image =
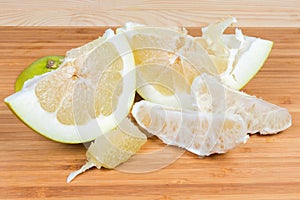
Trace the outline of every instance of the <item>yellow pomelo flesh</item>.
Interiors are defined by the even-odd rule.
[[[88,160],[86,164],[80,169],[70,174],[67,180],[69,182],[81,173],[92,167],[96,167],[99,169],[102,167],[112,169],[116,167],[122,163],[126,161],[140,149],[147,139],[146,135],[141,132],[137,127],[132,124],[129,119],[125,118],[119,125],[118,127],[111,131],[96,138],[96,139],[90,146],[87,151],[86,155]]]
[[[33,129],[46,137],[56,141],[67,143],[80,143],[93,140],[98,136],[114,128],[121,120],[127,116],[134,99],[135,84],[134,61],[131,49],[125,37],[121,35],[115,35],[108,31],[105,36],[83,46],[68,52],[64,61],[57,70],[36,77],[26,82],[22,90],[6,98],[5,101],[20,119]]]
[[[137,91],[143,98],[157,103],[178,106],[181,104],[189,105],[186,95],[190,93],[190,86],[194,78],[202,72],[210,73],[214,73],[215,68],[207,53],[197,41],[192,37],[186,34],[185,29],[177,29],[141,26],[128,26],[118,30],[119,33],[125,34],[133,51],[136,65],[137,75]]]
[[[189,151],[201,156],[207,156],[214,153],[224,153],[240,144],[245,142],[248,138],[246,130],[246,125],[241,117],[237,115],[231,114],[221,115],[223,114],[215,114],[193,111],[183,111],[171,109],[158,104],[155,104],[148,101],[141,101],[134,104],[132,111],[132,115],[140,126],[152,134],[155,135],[168,145],[172,145],[187,149]]]

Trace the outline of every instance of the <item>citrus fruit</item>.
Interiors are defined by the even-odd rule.
[[[134,59],[129,45],[125,37],[121,35],[115,35],[112,30],[108,30],[103,36],[81,47],[71,50],[67,53],[64,61],[57,70],[38,76],[26,81],[22,90],[6,98],[5,101],[17,116],[30,127],[46,137],[56,141],[67,143],[80,143],[93,140],[98,136],[114,128],[128,114],[134,100],[135,82]]]
[[[273,45],[272,41],[262,39],[243,35],[241,29],[236,29],[234,34],[223,34],[226,28],[230,26],[233,23],[237,22],[235,18],[231,17],[214,24],[209,25],[208,27],[202,28],[202,37],[197,37],[197,41],[201,43],[204,48],[208,51],[211,59],[215,65],[222,81],[227,86],[239,90],[250,81],[263,65],[270,53]]]
[[[215,68],[213,63],[210,59],[206,50],[192,37],[188,35],[186,29],[176,28],[167,28],[146,26],[129,23],[116,31],[120,34],[125,34],[133,51],[136,66],[137,76],[137,91],[143,98],[156,103],[177,106],[184,103],[188,108],[190,104],[188,97],[190,91],[190,86],[194,78],[202,72],[214,73]]]
[[[28,80],[33,78],[34,76],[41,75],[43,74],[51,71],[54,70],[59,67],[59,66],[63,61],[64,57],[62,56],[46,56],[41,58],[40,58],[31,64],[24,70],[21,73],[18,77],[15,83],[15,91],[17,92],[23,88],[24,82]]]
[[[244,36],[238,28],[235,34],[223,34],[224,30],[234,22],[236,18],[229,18],[218,23],[213,24],[203,29],[203,37],[193,37],[187,34],[186,30],[182,28],[167,28],[146,26],[132,23],[128,23],[124,27],[117,30],[120,33],[124,33],[128,39],[133,50],[137,71],[137,91],[143,98],[156,103],[184,107],[189,108],[190,102],[186,94],[190,93],[190,87],[194,78],[202,73],[207,73],[220,76],[223,83],[228,86],[235,89],[239,89],[245,85],[257,72],[262,66],[269,54],[273,43],[267,40]]]
[[[247,132],[252,134],[256,133],[265,134],[274,134],[284,130],[291,126],[292,122],[291,116],[287,109],[278,106],[263,100],[239,91],[237,91],[226,86],[225,86],[213,76],[206,74],[202,74],[201,76],[197,77],[194,81],[192,85],[193,90],[197,103],[197,109],[202,112],[217,113],[230,113],[240,115],[246,123],[247,127]]]
[[[122,163],[126,161],[140,149],[142,145],[146,142],[147,138],[137,127],[132,124],[128,118],[125,118],[119,125],[119,126],[111,131],[104,134],[96,138],[94,142],[92,142],[86,153],[87,159],[87,163],[80,169],[76,171],[71,173],[67,179],[68,183],[78,175],[82,173],[88,169],[92,167],[96,167],[99,169],[102,167],[112,169],[116,167]]]
[[[161,139],[164,143],[184,148],[191,152],[201,156],[207,156],[214,153],[224,153],[242,143],[246,142],[249,136],[247,135],[245,122],[239,115],[231,114],[225,114],[227,115],[209,113],[194,111],[185,111],[177,110],[147,101],[141,101],[134,104],[132,111],[132,115],[140,126],[150,133]]]

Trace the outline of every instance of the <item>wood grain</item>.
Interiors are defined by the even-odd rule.
[[[83,44],[97,37],[104,32],[104,28],[74,27],[1,27],[0,32],[0,143],[0,199],[90,199],[238,199],[299,199],[300,193],[300,67],[300,28],[243,28],[244,34],[272,40],[275,42],[274,48],[264,67],[246,87],[244,91],[289,109],[293,117],[293,126],[280,134],[272,136],[263,136],[253,135],[248,142],[224,155],[217,155],[201,159],[191,153],[185,152],[177,161],[162,169],[153,172],[137,174],[127,173],[116,170],[91,170],[80,176],[70,184],[65,183],[67,175],[72,171],[79,168],[85,161],[85,148],[81,145],[69,145],[53,142],[41,136],[33,131],[16,118],[3,102],[4,98],[13,93],[14,82],[19,73],[34,60],[42,56],[56,54],[64,55],[65,51]],[[165,146],[155,138],[151,138],[143,148],[142,152],[152,151]],[[199,28],[190,28],[190,33],[197,36]]]
[[[239,25],[247,27],[300,27],[300,4],[299,0],[242,0],[244,1],[236,0],[191,0],[187,1],[171,0],[132,0],[128,1],[116,0],[91,0],[87,1],[75,0],[67,0],[63,1],[57,0],[0,0],[0,25],[5,26],[12,26],[16,25],[29,26],[115,26],[123,25],[126,21],[131,21],[139,23],[165,26],[163,25],[176,26],[191,26],[196,27],[206,25],[229,15],[236,16],[240,22]]]

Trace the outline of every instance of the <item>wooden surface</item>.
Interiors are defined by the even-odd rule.
[[[214,22],[218,19],[231,15],[237,17],[241,26],[250,27],[300,27],[300,0],[200,0],[191,0],[187,1],[171,0],[132,0],[128,1],[122,0],[91,0],[87,1],[77,0],[13,0],[0,0],[0,25],[45,26],[49,25],[54,26],[113,26],[122,25],[128,21],[148,24],[165,25],[191,26],[196,27],[205,25]]]
[[[300,66],[300,28],[243,28],[244,34],[269,39],[275,42],[274,48],[264,67],[246,87],[244,91],[289,109],[293,117],[293,126],[286,131],[274,136],[263,136],[253,135],[247,143],[242,145],[226,154],[213,156],[202,159],[186,151],[179,160],[164,168],[150,173],[135,174],[122,172],[115,170],[91,170],[80,176],[68,185],[65,181],[69,173],[78,168],[85,162],[85,148],[81,145],[69,145],[53,142],[37,134],[17,119],[3,102],[4,98],[13,93],[14,82],[19,73],[34,60],[44,55],[64,54],[66,50],[76,47],[96,38],[103,33],[104,28],[36,27],[1,27],[0,32],[0,159],[0,199],[35,199],[39,198],[56,199],[177,199],[287,199],[299,199],[300,195]],[[152,137],[143,148],[142,152],[150,151],[165,146],[156,139]],[[198,29],[192,28],[191,33],[195,35]]]

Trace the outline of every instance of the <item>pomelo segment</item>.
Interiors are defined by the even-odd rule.
[[[87,163],[80,169],[76,171],[71,173],[67,179],[67,182],[71,182],[75,177],[90,168],[95,167],[99,169],[102,167],[112,169],[116,167],[122,163],[126,161],[140,149],[147,139],[146,135],[141,132],[127,117],[119,125],[119,126],[111,131],[104,134],[96,138],[95,142],[92,142],[86,153],[87,159]]]
[[[263,100],[239,91],[230,88],[224,85],[214,77],[207,74],[202,74],[201,76],[197,77],[194,81],[192,85],[193,90],[193,94],[196,98],[197,104],[196,109],[202,112],[217,113],[229,113],[236,114],[242,117],[247,125],[247,132],[252,134],[256,133],[265,134],[274,134],[282,131],[290,127],[292,123],[292,118],[290,114],[287,109],[278,106]]]
[[[5,101],[18,117],[30,127],[42,135],[53,140],[66,143],[80,143],[90,141],[103,133],[108,132],[127,116],[134,100],[135,82],[135,76],[134,59],[129,45],[125,37],[121,35],[114,35],[113,30],[108,30],[102,37],[81,47],[72,50],[68,52],[64,61],[57,70],[36,77],[26,82],[22,90],[6,98]]]
[[[179,107],[182,104],[189,107],[188,95],[190,92],[190,86],[194,78],[202,72],[211,73],[215,73],[215,68],[213,63],[210,59],[207,52],[203,48],[194,38],[187,34],[187,31],[183,28],[170,28],[146,26],[129,23],[116,31],[124,34],[127,38],[133,51],[136,65],[137,75],[137,91],[143,98],[156,103],[167,105],[171,105]]]
[[[171,108],[168,108],[162,105],[152,103],[148,101],[141,101],[134,104],[132,111],[133,116],[139,125],[150,133],[157,136],[159,138],[166,144],[180,147],[185,149],[200,156],[207,156],[216,153],[224,153],[242,143],[246,142],[248,138],[245,121],[238,115],[232,114],[222,114],[209,113],[194,111],[185,111],[175,110]]]

